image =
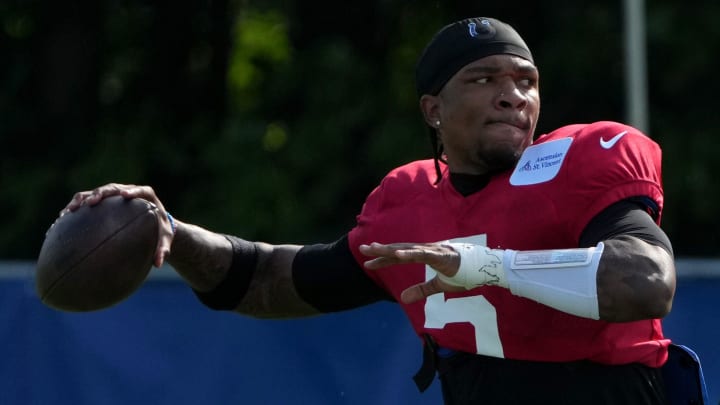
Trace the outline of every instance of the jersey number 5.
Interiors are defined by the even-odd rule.
[[[476,353],[490,356],[504,358],[503,350],[497,325],[497,315],[494,306],[481,295],[446,299],[445,293],[432,295],[426,298],[424,309],[425,315],[425,329],[444,329],[447,324],[454,323],[468,323],[474,327]],[[487,241],[486,234],[449,240],[450,242],[467,243],[486,245]],[[425,277],[427,282],[435,277],[437,273],[426,265]]]

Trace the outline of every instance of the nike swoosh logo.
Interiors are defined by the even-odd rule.
[[[600,141],[600,145],[605,149],[609,149],[613,147],[623,136],[627,134],[627,131],[624,131],[617,134],[610,139],[611,140],[605,141],[601,136]]]

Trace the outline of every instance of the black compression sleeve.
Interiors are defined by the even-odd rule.
[[[655,223],[648,210],[652,211],[652,207],[646,207],[642,200],[628,199],[613,204],[594,217],[584,230],[580,238],[579,245],[583,247],[595,246],[598,242],[622,235],[630,235],[662,248],[673,254],[671,242],[663,230]]]
[[[233,310],[237,307],[247,291],[255,269],[257,264],[258,253],[255,244],[233,236],[224,235],[232,243],[233,256],[231,265],[227,272],[225,277],[213,290],[206,292],[193,290],[199,300],[208,307],[217,310]]]
[[[382,300],[395,301],[392,297],[370,279],[354,258],[349,248],[347,235],[330,244],[320,244],[304,246],[295,257],[292,268],[294,285],[300,297],[306,302],[321,312],[335,312],[355,308]]]

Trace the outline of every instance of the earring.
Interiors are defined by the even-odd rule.
[[[435,123],[435,127],[438,128],[440,127],[440,120],[436,120]]]

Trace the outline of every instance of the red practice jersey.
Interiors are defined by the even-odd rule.
[[[540,137],[523,154],[514,170],[494,176],[484,189],[464,197],[451,186],[445,166],[442,180],[435,185],[436,175],[433,160],[416,161],[393,170],[368,197],[348,238],[351,249],[360,266],[368,258],[359,253],[358,245],[371,243],[465,241],[501,249],[528,250],[570,248],[577,247],[581,233],[594,216],[613,203],[632,197],[647,197],[657,205],[658,223],[663,204],[661,176],[661,151],[656,143],[634,128],[614,122],[599,122],[564,127]],[[440,346],[460,351],[512,359],[561,362],[585,359],[606,364],[621,364],[637,362],[656,367],[665,363],[669,341],[663,337],[660,319],[622,323],[612,323],[573,316],[528,299],[512,295],[508,289],[495,286],[483,286],[465,292],[437,294],[410,305],[401,304],[418,335],[430,334]],[[406,264],[365,272],[400,302],[400,293],[408,287],[435,277],[434,271],[419,264]]]

